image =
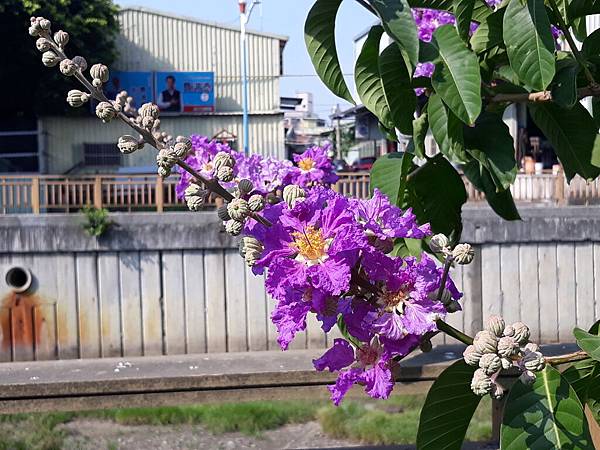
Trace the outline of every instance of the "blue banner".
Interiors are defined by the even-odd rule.
[[[169,114],[197,114],[215,111],[214,78],[214,72],[155,72],[155,85],[156,103],[162,112]]]
[[[107,97],[111,100],[115,100],[117,94],[124,90],[133,98],[133,103],[135,108],[139,108],[143,103],[154,102],[153,76],[152,72],[131,72],[111,71],[109,80],[104,86],[104,90]]]

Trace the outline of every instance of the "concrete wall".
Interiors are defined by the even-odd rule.
[[[214,213],[112,214],[115,225],[109,233],[99,239],[89,238],[81,228],[82,218],[74,215],[30,216],[6,216],[0,223],[0,271],[16,264],[31,268],[36,289],[25,297],[11,293],[4,279],[0,280],[0,361],[16,360],[193,353],[277,349],[275,332],[267,317],[274,304],[265,294],[262,280],[249,272],[238,255],[234,240],[220,231]],[[588,327],[600,313],[600,301],[595,300],[600,287],[600,209],[595,207],[541,208],[521,208],[523,222],[504,222],[483,208],[466,208],[463,240],[476,244],[477,258],[472,265],[456,269],[452,275],[465,294],[463,313],[453,314],[448,321],[472,334],[481,329],[483,320],[491,314],[501,313],[510,321],[523,320],[531,325],[533,338],[545,342],[570,341],[573,326]],[[297,338],[293,348],[318,348],[326,345],[326,340],[316,323],[311,322],[307,332]]]

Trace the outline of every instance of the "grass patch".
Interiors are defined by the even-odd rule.
[[[74,416],[70,413],[50,413],[46,414],[24,414],[0,416],[0,450],[59,450],[64,448],[65,432],[56,428],[59,424],[67,422]]]
[[[367,444],[398,445],[415,443],[420,411],[425,400],[425,395],[392,395],[388,401],[369,402],[346,401],[340,407],[328,406],[320,409],[317,415],[324,432],[335,438],[357,440]],[[484,398],[478,407],[467,433],[467,440],[474,441],[485,441],[491,439],[491,404],[489,398]]]

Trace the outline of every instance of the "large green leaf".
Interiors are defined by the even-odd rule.
[[[465,163],[469,160],[464,149],[463,124],[446,106],[437,94],[432,94],[429,99],[428,106],[428,111],[429,123],[434,137],[442,153],[446,155],[450,160],[456,163]]]
[[[354,104],[354,101],[345,81],[343,76],[338,57],[335,41],[335,19],[342,0],[317,0],[314,4],[309,13],[305,23],[305,40],[306,46],[314,67],[318,75],[325,85],[336,95]]]
[[[592,448],[588,427],[584,415],[583,408],[574,390],[567,381],[557,370],[548,365],[543,371],[537,373],[537,379],[533,385],[526,385],[519,382],[515,383],[511,389],[506,403],[501,431],[501,449],[506,450],[554,450],[558,449],[581,450],[588,450]]]
[[[456,22],[456,26],[460,36],[463,40],[467,41],[469,37],[470,29],[474,6],[475,4],[475,0],[453,0],[453,10]]]
[[[595,179],[600,173],[600,169],[593,164],[600,164],[600,143],[597,132],[597,125],[584,106],[577,102],[572,109],[561,108],[550,101],[543,103],[529,103],[528,107],[535,123],[549,140],[553,147],[564,168],[566,176],[569,181],[577,174],[586,179]]]
[[[481,53],[496,46],[503,45],[503,38],[502,33],[505,8],[501,8],[490,15],[482,22],[470,39],[472,49],[477,53]]]
[[[384,93],[390,112],[391,119],[396,127],[404,134],[408,135],[412,134],[412,122],[414,118],[414,113],[416,105],[416,97],[411,84],[411,77],[407,68],[400,49],[396,43],[391,43],[381,54],[379,58],[379,71]]]
[[[465,146],[470,154],[484,166],[489,172],[496,186],[498,191],[508,189],[515,180],[517,171],[517,164],[514,155],[515,154],[513,140],[507,125],[503,121],[501,115],[485,112],[481,114],[474,127],[465,127],[464,132]]]
[[[450,25],[445,25],[435,30],[432,42],[438,50],[440,58],[432,78],[432,86],[445,103],[460,120],[467,124],[473,124],[481,111],[481,80],[478,61],[476,55],[466,47],[465,43],[459,37],[456,29]]]
[[[406,0],[368,0],[380,18],[384,28],[388,35],[391,36],[406,54],[414,68],[418,62],[419,48],[419,41],[416,26],[411,8]]]
[[[597,361],[590,359],[584,359],[586,360],[579,361],[567,368],[562,374],[565,379],[571,384],[582,404],[587,401],[589,382],[592,378],[594,370],[598,365]]]
[[[470,384],[475,368],[468,365],[461,359],[449,366],[435,381],[429,391],[424,405],[421,411],[417,439],[417,449],[422,450],[460,450],[470,421],[481,399],[471,391]]]
[[[579,328],[575,328],[574,333],[578,346],[588,354],[592,358],[597,361],[600,361],[600,336],[596,334],[589,333]]]
[[[463,205],[467,200],[467,194],[462,178],[441,153],[428,160],[425,164],[409,174],[407,185],[409,196],[409,204],[413,209],[420,223],[430,223],[434,233],[444,233],[455,241],[459,239],[462,231],[461,210]]]
[[[554,41],[551,33],[549,20],[544,5],[544,0],[528,0],[524,2],[520,0],[511,0],[507,6],[503,21],[503,36],[511,66],[522,82],[536,90],[544,90],[551,82],[555,74],[554,57]]]
[[[376,160],[371,170],[370,177],[370,184],[371,194],[377,188],[388,197],[391,203],[399,206],[403,206],[406,189],[406,179],[408,172],[411,168],[413,155],[409,153],[399,152],[384,155]]]
[[[386,99],[382,82],[379,71],[379,49],[381,37],[384,31],[382,26],[377,25],[372,27],[363,45],[355,65],[355,77],[356,89],[359,96],[365,107],[375,115],[386,128],[391,129],[395,126],[391,117],[391,113]]]
[[[500,216],[506,220],[520,220],[521,218],[514,201],[510,189],[507,189],[498,191],[496,186],[488,170],[478,161],[473,159],[463,167],[463,171],[468,180],[480,191],[486,194],[486,200],[492,209]]]
[[[577,85],[577,77],[579,70],[579,66],[575,58],[565,58],[557,62],[557,71],[554,78],[551,92],[552,94],[553,101],[560,106],[566,108],[572,108],[578,100]]]
[[[600,29],[597,29],[592,33],[588,36],[587,36],[583,42],[581,50],[583,54],[587,57],[596,56],[600,55]]]
[[[567,8],[568,15],[571,21],[576,18],[600,13],[600,0],[571,0]]]

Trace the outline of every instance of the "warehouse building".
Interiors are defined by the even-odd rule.
[[[111,69],[111,78],[104,89],[109,93],[126,88],[139,104],[150,99],[163,108],[162,129],[174,135],[202,134],[210,137],[224,136],[238,148],[242,149],[242,83],[240,61],[240,31],[234,28],[192,18],[176,16],[144,8],[123,8],[119,14],[121,30],[116,43],[120,56]],[[45,117],[39,118],[39,139],[40,171],[53,174],[72,173],[109,172],[125,167],[133,171],[142,171],[154,164],[156,154],[151,147],[127,156],[120,155],[115,144],[118,137],[130,131],[126,126],[117,122],[103,125],[94,115],[79,118]],[[266,33],[248,31],[249,54],[248,88],[249,96],[249,148],[251,152],[285,158],[283,115],[280,109],[279,79],[282,73],[282,53],[288,37]]]

